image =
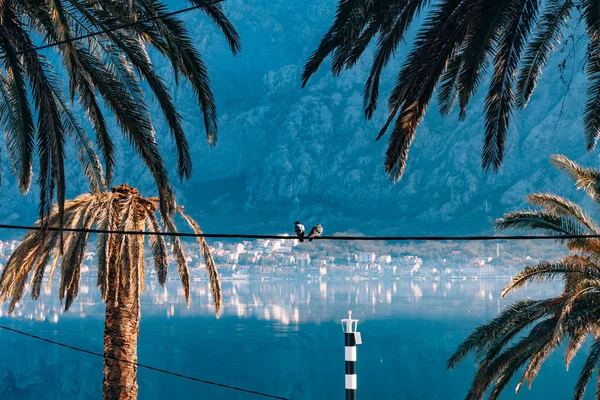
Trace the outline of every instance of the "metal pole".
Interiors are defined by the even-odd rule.
[[[357,330],[357,326],[358,320],[352,320],[352,311],[349,311],[348,319],[342,319],[342,327],[344,332],[345,350],[345,386],[346,400],[356,400],[357,379],[356,370],[356,362],[357,358],[356,345],[362,343],[360,334]]]

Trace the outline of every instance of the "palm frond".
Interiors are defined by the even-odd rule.
[[[550,194],[538,193],[538,194],[527,195],[527,201],[533,205],[543,207],[549,212],[556,215],[570,216],[578,221],[588,229],[592,234],[596,234],[600,233],[600,229],[586,212],[580,207],[566,198]]]
[[[201,0],[189,0],[194,4],[202,6],[202,8],[211,19],[221,30],[233,54],[238,54],[241,50],[241,40],[239,35],[235,28],[223,11],[222,4],[209,4]]]
[[[551,163],[558,169],[566,173],[575,183],[577,188],[583,190],[595,201],[600,201],[600,172],[592,168],[585,168],[572,161],[566,157],[561,155],[551,155]]]
[[[462,51],[453,57],[441,78],[440,86],[438,92],[438,102],[440,113],[446,116],[451,113],[458,98],[458,81],[461,69],[464,65],[465,59]]]
[[[205,262],[208,276],[210,281],[215,307],[216,316],[219,317],[222,304],[222,297],[220,283],[216,266],[209,247],[204,237],[200,236],[196,236],[196,239]],[[179,207],[178,211],[196,235],[201,235],[202,231],[196,221],[195,221],[183,211],[183,207]]]
[[[590,348],[588,355],[584,364],[582,368],[577,382],[575,388],[574,400],[582,400],[586,390],[587,385],[591,378],[593,372],[597,367],[600,360],[600,339],[596,339]]]
[[[536,320],[554,312],[553,305],[555,301],[543,300],[520,300],[511,305],[497,317],[486,324],[475,329],[460,345],[456,351],[447,362],[447,369],[453,369],[471,353],[476,352],[479,354],[483,354],[488,350],[490,346],[498,342],[504,343],[497,349],[499,350],[516,335]],[[493,350],[491,354],[495,355],[498,353]]]
[[[480,2],[474,12],[475,16],[466,36],[463,46],[463,55],[464,64],[461,69],[458,78],[458,89],[460,101],[461,118],[464,118],[468,102],[479,86],[487,72],[488,61],[493,55],[498,38],[502,33],[503,28],[511,18],[511,7],[514,1],[510,0],[503,0],[499,1],[489,0]]]
[[[391,181],[396,182],[402,177],[410,144],[423,117],[438,81],[445,70],[449,61],[459,48],[465,37],[476,7],[476,1],[466,0],[458,3],[448,1],[444,2],[430,13],[415,41],[415,45],[398,76],[396,83],[388,101],[389,115],[388,122],[380,133],[379,138],[385,131],[389,122],[395,117],[396,113],[400,111],[386,154],[385,167]],[[422,67],[428,64],[428,68]]]
[[[522,51],[528,35],[537,15],[540,0],[515,0],[510,5],[508,22],[503,30],[494,61],[494,72],[486,100],[486,132],[482,155],[482,167],[485,171],[490,169],[497,171],[503,163],[504,145],[514,101],[513,83],[517,70]]]
[[[364,89],[364,105],[366,118],[370,119],[376,109],[379,90],[379,86],[381,74],[384,68],[395,53],[398,46],[401,42],[407,30],[414,19],[428,2],[427,0],[407,0],[398,15],[393,24],[383,31],[379,39],[377,48],[369,76]]]
[[[584,0],[580,3],[583,10],[582,13],[586,23],[586,29],[589,40],[587,52],[587,59],[586,70],[589,83],[587,93],[588,98],[586,103],[584,117],[584,135],[586,147],[589,152],[595,148],[597,141],[600,136],[600,21],[597,16],[600,15],[600,3],[594,0]]]
[[[600,279],[600,268],[589,260],[565,258],[565,260],[557,262],[541,262],[537,265],[525,267],[523,271],[515,276],[507,286],[503,290],[501,296],[504,297],[510,292],[518,289],[533,281],[540,283],[546,281],[550,281],[567,274],[577,274],[584,278]]]
[[[151,235],[149,239],[153,255],[154,265],[160,285],[164,287],[167,279],[168,269],[168,258],[166,242],[163,236],[159,235]],[[154,210],[148,210],[148,230],[155,233],[162,232],[162,229],[156,216]]]
[[[558,236],[569,235],[585,235],[589,233],[587,229],[577,221],[572,218],[546,211],[529,211],[523,210],[510,212],[495,221],[495,228],[499,230],[505,230],[509,229],[516,230],[531,230],[540,231],[545,234]]]
[[[584,329],[582,329],[573,336],[567,345],[565,352],[565,364],[567,371],[570,364],[573,359],[581,347],[585,342],[592,328],[587,327]]]
[[[177,265],[180,278],[184,291],[186,302],[189,306],[190,296],[190,278],[188,266],[181,242],[178,236],[170,235],[170,241]],[[163,215],[162,218],[165,231],[171,233],[178,233],[174,222],[170,215]]]
[[[3,118],[7,118],[12,114],[12,129],[5,130],[8,155],[13,172],[19,176],[19,187],[22,193],[27,193],[31,185],[35,139],[35,130],[33,116],[30,106],[26,84],[24,68],[21,60],[13,55],[16,51],[15,47],[11,44],[4,29],[0,29],[0,46],[6,55],[4,61],[6,72],[6,82],[5,86],[9,102]]]
[[[522,59],[522,65],[517,79],[516,90],[517,88],[516,102],[516,106],[520,108],[525,108],[542,74],[543,69],[546,65],[551,54],[557,47],[562,39],[562,30],[566,27],[566,22],[570,17],[570,12],[574,5],[572,0],[551,0],[547,6],[540,19],[539,28],[532,40],[530,40]]]

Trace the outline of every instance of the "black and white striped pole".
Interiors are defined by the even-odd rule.
[[[345,386],[346,400],[356,400],[357,379],[356,370],[356,361],[357,359],[356,344],[362,344],[361,336],[360,332],[357,332],[357,328],[358,320],[352,320],[352,311],[348,311],[348,319],[344,319],[341,321],[345,339]]]

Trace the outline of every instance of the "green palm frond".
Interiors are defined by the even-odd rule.
[[[26,193],[31,185],[34,155],[39,165],[37,180],[40,187],[40,215],[46,215],[56,195],[61,210],[64,202],[64,155],[68,137],[73,137],[86,175],[90,180],[93,190],[97,190],[102,179],[110,185],[115,165],[114,144],[106,123],[107,114],[113,116],[154,177],[161,200],[161,213],[174,212],[173,195],[167,173],[156,143],[154,128],[140,83],[145,82],[156,99],[168,125],[178,153],[178,174],[181,179],[190,179],[192,167],[187,138],[182,127],[182,120],[162,79],[152,67],[146,46],[156,47],[173,66],[173,72],[186,78],[197,96],[203,114],[208,140],[213,145],[217,140],[217,113],[206,66],[194,46],[184,24],[174,16],[113,31],[106,30],[136,18],[145,18],[170,11],[160,0],[141,0],[133,4],[103,0],[98,2],[29,0],[21,1],[7,0],[0,3],[0,48],[4,55],[0,69],[4,90],[2,109],[11,111],[1,118],[6,129],[8,156],[13,171],[18,177],[21,190]],[[68,92],[71,102],[79,101],[96,134],[96,145],[92,145],[63,98],[62,87],[53,76],[56,67],[35,51],[28,51],[17,57],[15,53],[34,47],[32,37],[41,37],[46,42],[64,42],[55,48],[67,74]],[[234,54],[241,50],[239,35],[225,14],[221,5],[195,2],[220,29]],[[96,146],[105,161],[104,178],[99,179]],[[100,31],[107,31],[102,35],[92,35],[76,42],[69,41],[72,37]]]
[[[588,99],[586,103],[584,115],[584,135],[586,148],[589,152],[595,148],[597,141],[600,136],[600,20],[597,15],[600,15],[600,3],[595,0],[582,0],[581,5],[586,25],[586,29],[589,40],[587,52],[587,60],[586,70],[589,83],[587,93]]]
[[[511,17],[511,7],[514,1],[508,0],[495,1],[493,0],[481,1],[475,9],[472,25],[470,26],[463,45],[463,52],[464,64],[461,69],[458,78],[458,89],[460,101],[461,116],[464,117],[468,102],[478,88],[487,72],[487,67],[495,49],[495,45],[504,27]]]
[[[494,382],[505,376],[509,378],[516,373],[519,368],[523,365],[541,348],[551,339],[557,323],[556,318],[549,318],[540,322],[533,327],[528,335],[505,349],[499,354],[478,364],[477,370],[466,398],[469,399],[483,399],[486,392]],[[500,381],[500,385],[494,391],[498,391],[505,387],[506,382]]]
[[[504,346],[493,346],[498,342],[505,343],[509,342],[512,338],[536,320],[551,314],[556,310],[552,306],[555,301],[541,300],[521,300],[511,305],[497,317],[486,324],[475,329],[460,345],[454,354],[447,360],[447,369],[453,369],[469,355],[474,352],[482,356],[489,351],[491,347],[495,347],[499,351]],[[497,351],[492,350],[490,354],[497,354]]]
[[[403,175],[409,148],[415,135],[417,127],[421,122],[438,81],[441,77],[453,55],[459,50],[460,46],[466,35],[476,8],[476,0],[467,0],[457,3],[449,1],[443,2],[441,6],[433,10],[427,18],[422,29],[417,36],[413,50],[409,54],[406,62],[399,74],[397,81],[388,101],[389,115],[388,121],[380,133],[378,139],[383,135],[388,125],[396,116],[400,112],[391,135],[384,165],[389,177],[392,182],[397,182]],[[429,64],[431,68],[422,68]]]
[[[587,385],[600,360],[598,338],[600,330],[600,241],[594,238],[566,240],[567,248],[574,254],[555,262],[542,262],[536,265],[527,267],[513,279],[502,292],[503,296],[532,282],[545,282],[561,277],[563,281],[563,291],[559,297],[534,301],[519,301],[488,323],[477,328],[464,341],[448,361],[447,368],[454,368],[471,353],[476,353],[477,369],[467,399],[483,399],[489,390],[489,399],[497,399],[519,369],[525,367],[516,388],[517,393],[525,382],[530,388],[544,362],[563,342],[567,342],[565,354],[565,365],[567,369],[575,356],[582,349],[586,349],[588,356],[575,389],[574,398],[582,399]],[[597,223],[580,207],[567,199],[549,194],[535,194],[527,197],[531,204],[542,207],[542,211],[517,211],[508,213],[496,222],[497,229],[538,230],[551,235],[586,235],[598,233]],[[562,156],[553,156],[553,164],[573,178],[580,189],[584,189],[593,199],[597,199],[597,171],[582,167]],[[597,339],[588,350],[582,345],[590,335]],[[534,325],[528,336],[518,339],[518,335],[526,333],[530,325]],[[600,385],[596,384],[596,397],[600,397]]]
[[[449,115],[452,111],[455,105],[459,95],[458,88],[458,83],[460,72],[464,65],[465,59],[462,51],[453,57],[449,63],[447,68],[442,76],[438,93],[438,102],[440,113],[445,116]]]
[[[388,63],[396,51],[397,47],[402,41],[406,32],[410,26],[414,18],[419,14],[421,10],[428,2],[423,0],[408,0],[399,13],[394,23],[382,32],[378,40],[377,48],[369,76],[365,85],[364,92],[364,100],[365,114],[368,119],[372,118],[374,111],[376,110],[381,74],[384,68]]]
[[[494,62],[494,71],[486,99],[485,109],[486,113],[486,132],[482,155],[482,169],[498,171],[503,161],[505,140],[513,107],[514,99],[513,85],[519,62],[526,40],[537,14],[540,0],[518,0],[509,5],[507,25],[503,27]]]
[[[28,98],[28,93],[25,81],[25,74],[22,60],[12,54],[17,51],[8,38],[4,29],[0,29],[0,46],[6,55],[4,67],[6,71],[5,80],[5,88],[8,98],[7,111],[5,118],[12,114],[12,126],[6,130],[6,143],[10,162],[13,173],[18,176],[19,186],[22,193],[27,193],[31,184],[35,143],[35,132],[34,121]]]
[[[566,25],[567,20],[570,18],[570,12],[574,5],[572,0],[551,0],[541,16],[538,30],[532,40],[530,40],[527,47],[522,60],[522,65],[517,80],[516,106],[522,109],[526,107],[537,84],[552,52],[556,50],[562,38],[562,32]]]

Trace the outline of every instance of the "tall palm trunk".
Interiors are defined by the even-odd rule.
[[[129,271],[125,268],[109,268],[108,279],[119,284],[108,285],[115,290],[109,290],[106,301],[106,306],[104,340],[104,366],[103,399],[108,400],[133,400],[137,399],[138,390],[137,379],[137,344],[139,332],[140,314],[140,301],[138,281],[138,272],[136,266]],[[127,362],[117,361],[115,359],[126,360]]]

